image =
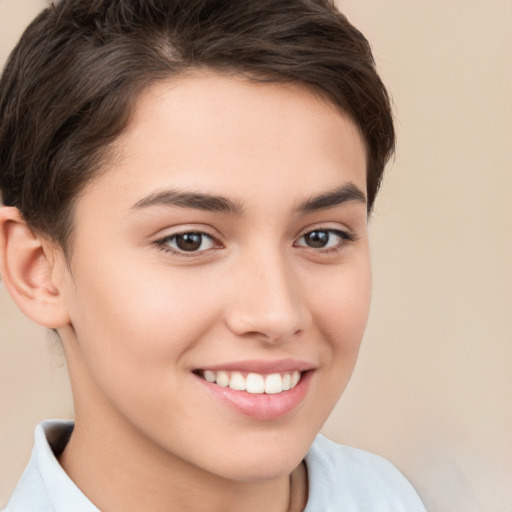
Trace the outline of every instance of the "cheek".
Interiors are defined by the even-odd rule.
[[[81,353],[96,378],[110,378],[115,376],[127,378],[135,372],[146,372],[145,375],[157,376],[160,369],[171,363],[175,364],[211,326],[218,315],[212,294],[199,292],[194,280],[180,272],[173,271],[156,273],[152,270],[141,271],[144,267],[135,265],[130,268],[121,268],[104,260],[76,276],[76,291],[71,316]],[[138,268],[138,272],[131,269]]]
[[[308,412],[309,416],[318,420],[314,425],[314,432],[320,429],[342,394],[352,374],[366,325],[369,311],[371,294],[371,273],[368,259],[363,255],[349,264],[327,269],[326,274],[314,287],[310,287],[309,299],[314,321],[314,327],[320,340],[318,344],[320,366],[317,379],[314,383],[313,393],[314,399]]]
[[[119,268],[97,266],[94,270],[77,277],[77,293],[73,308],[72,320],[76,335],[76,356],[80,389],[89,401],[89,408],[101,412],[113,409],[144,430],[151,424],[166,425],[169,429],[174,423],[169,414],[170,409],[179,416],[189,414],[187,406],[179,397],[187,395],[183,377],[186,373],[188,357],[207,332],[211,330],[218,317],[214,294],[200,293],[192,280],[171,272],[161,273],[158,278],[150,272],[127,272]],[[143,416],[145,423],[138,423]]]
[[[370,308],[371,290],[371,272],[368,258],[363,257],[346,266],[341,265],[335,272],[325,279],[326,285],[322,287],[317,287],[313,296],[315,315],[317,319],[317,324],[324,337],[329,343],[331,350],[340,354],[340,357],[352,355],[355,359],[366,325]]]

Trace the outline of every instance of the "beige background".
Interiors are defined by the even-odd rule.
[[[512,0],[340,0],[339,5],[372,41],[381,72],[394,97],[399,135],[398,155],[389,170],[372,224],[374,273],[373,311],[356,372],[342,400],[324,429],[335,440],[382,454],[394,462],[415,484],[430,512],[512,512],[512,210],[509,204],[512,190]],[[62,354],[45,331],[26,322],[0,286],[0,505],[5,502],[29,455],[34,425],[43,418],[72,416],[72,407]],[[2,62],[26,23],[43,4],[43,0],[0,0],[0,58]]]

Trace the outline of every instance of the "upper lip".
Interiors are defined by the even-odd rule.
[[[197,369],[205,371],[238,371],[242,372],[266,374],[291,372],[298,371],[302,372],[314,369],[315,365],[308,361],[292,359],[282,359],[280,360],[244,360],[205,366]]]

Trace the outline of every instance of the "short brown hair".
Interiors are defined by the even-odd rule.
[[[223,72],[246,75],[255,80],[302,83],[321,91],[336,105],[349,115],[359,128],[366,144],[368,157],[367,178],[368,209],[371,209],[380,184],[384,167],[394,148],[394,131],[389,97],[377,73],[369,44],[364,37],[328,0],[63,0],[43,11],[28,27],[8,60],[0,82],[0,187],[5,205],[16,206],[33,230],[51,238],[66,249],[72,229],[72,201],[100,170],[110,145],[126,127],[133,104],[142,89],[153,82],[177,75],[191,68],[203,67]]]

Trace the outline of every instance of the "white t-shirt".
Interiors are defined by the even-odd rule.
[[[425,508],[413,487],[393,465],[381,457],[356,449],[338,445],[319,434],[305,458],[309,484],[309,495],[307,505],[304,512],[425,512]],[[54,451],[61,451],[68,439],[73,427],[73,422],[58,420],[43,421],[37,426],[35,434],[35,444],[29,463],[8,503],[4,512],[101,512],[85,496],[64,471],[54,455]]]

